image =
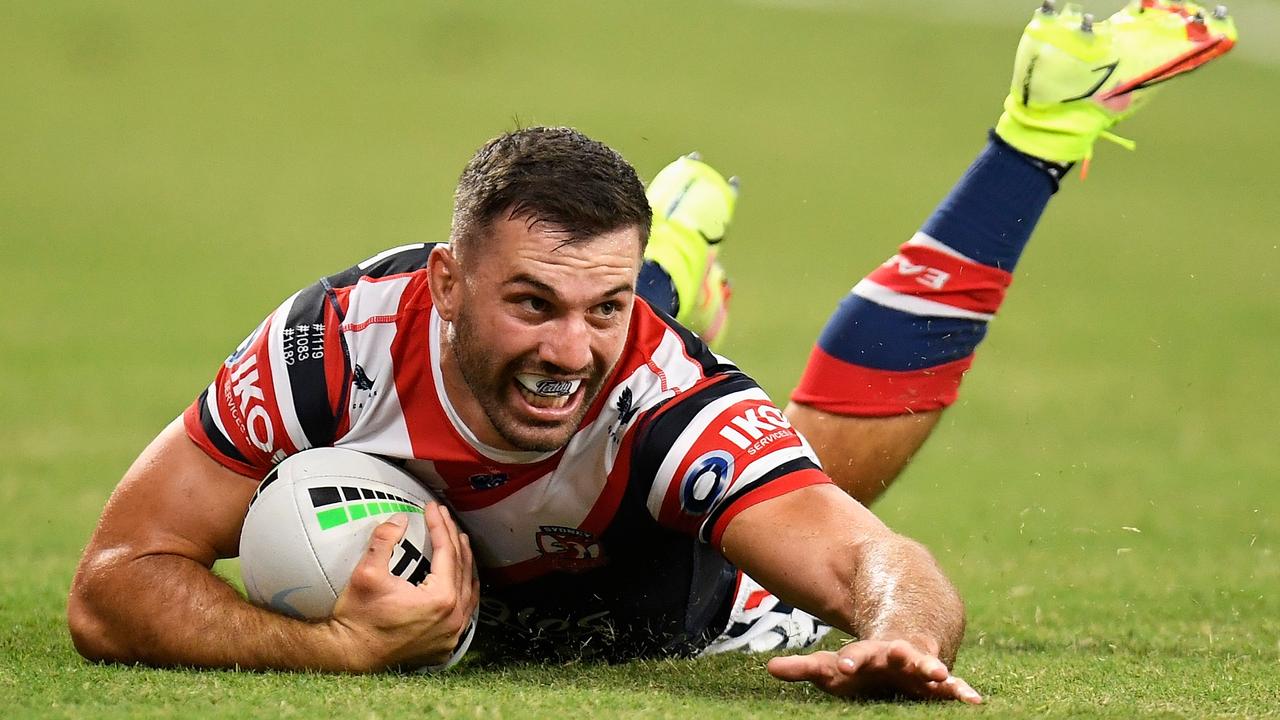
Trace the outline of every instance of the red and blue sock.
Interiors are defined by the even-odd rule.
[[[835,414],[861,416],[888,416],[939,409],[952,404],[975,351],[1002,302],[1018,260],[1063,171],[1018,152],[992,135],[991,141],[920,230],[896,254],[852,288],[824,328],[792,400]]]

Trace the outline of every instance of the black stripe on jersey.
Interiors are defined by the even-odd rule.
[[[326,299],[326,289],[323,284],[317,283],[301,291],[293,302],[284,329],[288,378],[296,413],[305,437],[311,447],[332,445],[336,431],[337,417],[330,406],[323,356],[324,314]],[[305,346],[299,344],[299,339],[309,339]],[[317,354],[310,352],[318,346],[321,352]],[[305,348],[308,357],[304,360],[301,355]]]
[[[341,391],[338,404],[338,414],[335,418],[335,426],[334,433],[336,436],[336,422],[338,417],[347,412],[347,407],[353,375],[351,354],[343,332],[339,331],[337,335],[343,356],[343,378]],[[345,320],[345,313],[328,278],[322,278],[319,284],[323,287],[326,300],[334,311],[339,327]]]
[[[671,316],[660,309],[649,305],[654,313],[668,326],[674,331],[681,340],[687,354],[702,367],[703,373],[708,376],[737,370],[736,366],[729,363],[720,361],[700,337],[679,323]]]
[[[433,248],[440,243],[420,243],[412,245],[407,245],[395,252],[383,251],[389,253],[382,257],[374,256],[378,258],[375,262],[369,263],[363,268],[357,265],[325,278],[331,287],[338,288],[354,286],[362,277],[379,278],[410,272],[426,268],[428,259]]]
[[[211,441],[216,449],[225,456],[242,464],[249,464],[247,459],[240,452],[221,432],[211,416],[207,402],[208,387],[197,400],[200,410],[200,421],[205,434]]]
[[[709,532],[716,524],[727,509],[733,505],[735,500],[752,491],[772,481],[798,471],[809,469],[815,469],[820,470],[819,466],[811,459],[807,457],[799,457],[783,463],[767,472],[759,478],[736,490],[731,497],[723,499],[709,514],[703,523],[699,536],[705,542],[709,542]]]
[[[425,268],[432,249],[440,243],[423,243],[405,246],[402,250],[391,252],[362,268],[358,265],[321,279],[318,284],[337,318],[339,324],[345,321],[345,314],[334,289],[355,286],[362,277],[379,278],[397,274],[411,272]],[[343,355],[344,377],[338,405],[338,414],[333,416],[326,437],[331,442],[336,432],[338,420],[347,409],[353,373],[351,355],[344,333],[338,332],[338,339]]]
[[[758,385],[748,376],[736,371],[723,380],[690,394],[681,394],[654,407],[646,415],[662,412],[654,421],[643,426],[633,447],[632,476],[647,486],[653,482],[659,468],[680,435],[684,433],[699,412],[713,401],[739,391],[758,389]],[[665,405],[678,400],[678,404],[667,410]]]

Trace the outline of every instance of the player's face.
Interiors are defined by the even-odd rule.
[[[567,445],[621,354],[627,337],[641,252],[638,228],[630,227],[571,244],[564,244],[566,236],[545,223],[500,219],[493,223],[493,233],[471,256],[458,259],[461,281],[447,339],[468,392],[484,416],[470,422],[465,411],[461,413],[474,433],[496,446],[524,450],[551,451]]]

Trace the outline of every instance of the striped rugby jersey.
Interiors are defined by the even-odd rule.
[[[694,652],[723,628],[735,571],[714,551],[729,520],[751,505],[809,485],[828,482],[809,447],[756,383],[667,316],[637,298],[623,354],[567,447],[549,453],[500,450],[481,443],[459,418],[444,389],[440,368],[441,319],[433,308],[425,267],[433,244],[417,244],[389,250],[304,289],[284,301],[226,360],[213,382],[184,415],[188,436],[221,465],[258,480],[285,456],[311,447],[338,446],[396,460],[447,503],[470,535],[484,583],[481,639],[517,640],[523,649],[609,657]]]

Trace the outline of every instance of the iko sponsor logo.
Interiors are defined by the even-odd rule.
[[[719,435],[749,454],[754,454],[773,442],[795,435],[790,423],[780,410],[770,405],[763,405],[748,409],[732,419],[719,431]]]
[[[686,472],[681,482],[680,497],[681,508],[687,513],[693,515],[702,515],[709,511],[727,488],[733,477],[734,461],[729,453],[717,450],[706,453],[695,460]]]
[[[898,274],[905,276],[914,276],[916,282],[927,287],[937,290],[941,290],[951,278],[951,274],[939,269],[925,265],[913,263],[900,254],[895,254],[881,266],[886,267],[896,267]]]
[[[263,391],[259,385],[259,371],[257,367],[257,353],[248,356],[234,369],[229,378],[230,394],[238,409],[238,419],[242,418],[245,431],[251,443],[264,452],[271,453],[274,448],[274,430],[271,419],[264,405],[265,399]]]

